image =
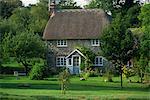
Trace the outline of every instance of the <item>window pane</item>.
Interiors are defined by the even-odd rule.
[[[95,64],[98,64],[98,58],[95,59]]]
[[[71,59],[68,59],[68,65],[71,65]]]
[[[64,65],[66,65],[66,59],[64,57]]]
[[[96,43],[94,44],[98,45],[99,43],[99,41],[97,40],[95,40]]]
[[[62,39],[61,41],[61,45],[63,45],[64,44]]]
[[[60,45],[60,40],[58,40],[57,43],[57,45]]]
[[[102,64],[102,58],[99,58],[99,64]]]
[[[66,40],[64,40],[64,45],[67,45]]]

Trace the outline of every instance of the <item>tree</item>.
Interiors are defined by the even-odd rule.
[[[75,0],[61,0],[57,6],[58,9],[81,9],[81,7],[79,5],[78,7],[76,2],[73,1]]]
[[[138,16],[140,17],[138,17],[141,22],[141,27],[142,33],[140,34],[138,34],[138,38],[137,39],[139,43],[138,48],[139,48],[137,57],[136,58],[136,62],[138,65],[136,66],[139,71],[139,75],[141,79],[141,83],[142,83],[144,75],[145,74],[150,72],[150,64],[149,66],[150,62],[150,51],[149,53],[150,47],[150,21],[148,16],[150,16],[150,11],[149,13],[150,8],[150,4],[145,4],[147,5],[142,6],[140,15]]]
[[[0,17],[5,18],[9,18],[12,14],[12,12],[15,8],[22,7],[22,2],[19,0],[0,0]]]
[[[30,12],[31,16],[29,26],[28,26],[30,30],[32,30],[36,33],[38,33],[41,37],[42,35],[42,34],[47,23],[49,17],[48,8],[48,7],[44,5],[48,5],[44,2],[39,2],[36,6],[32,6]]]
[[[86,8],[101,8],[105,10],[105,12],[111,12],[113,16],[117,16],[116,15],[118,12],[125,13],[129,10],[128,9],[139,3],[138,0],[136,3],[135,0],[91,0],[90,4],[89,2],[89,5],[86,6]]]
[[[29,8],[21,7],[23,8],[18,8],[14,10],[12,15],[9,19],[9,20],[12,24],[14,26],[12,26],[15,30],[15,32],[23,32],[27,30],[29,30],[29,25],[31,21],[31,17],[30,10]]]
[[[46,49],[45,44],[37,34],[36,36],[33,32],[25,31],[27,32],[18,33],[18,34],[14,36],[8,35],[7,35],[4,40],[3,38],[2,44],[3,50],[5,55],[7,55],[7,54],[12,57],[15,57],[18,63],[21,63],[25,68],[26,73],[28,73],[29,69],[28,70],[29,66],[32,66],[32,62],[34,59],[35,58],[40,58],[44,57],[45,51]]]
[[[134,39],[131,31],[129,30],[128,29],[128,25],[126,25],[125,21],[123,20],[125,20],[123,16],[120,15],[122,14],[117,14],[119,15],[115,18],[110,26],[104,30],[104,32],[101,37],[102,43],[102,50],[104,55],[107,59],[112,61],[113,63],[118,65],[119,67],[119,69],[118,69],[120,73],[121,77],[121,87],[123,87],[122,82],[122,80],[123,66],[127,64],[127,60],[128,61],[133,57],[134,53],[134,52],[136,49],[134,45],[135,45],[134,43]]]

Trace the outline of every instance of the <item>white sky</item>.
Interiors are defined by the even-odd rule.
[[[40,0],[21,0],[25,6],[26,6],[30,4],[35,4]],[[87,3],[91,0],[73,0],[77,2],[77,4],[83,7],[83,5],[89,4]],[[146,0],[140,0],[142,2]]]
[[[40,0],[21,0],[25,6],[29,5],[30,4],[35,4]],[[89,0],[73,0],[76,1],[78,5],[82,6],[87,4]]]

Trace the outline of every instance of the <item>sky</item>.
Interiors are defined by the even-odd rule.
[[[25,6],[26,6],[30,4],[35,4],[40,0],[21,0]],[[89,4],[87,3],[91,0],[73,0],[77,2],[77,4],[81,6],[82,7],[87,4]],[[140,0],[142,2],[146,0]]]
[[[35,4],[40,0],[21,0],[25,6],[29,5],[30,4]],[[78,5],[82,6],[87,4],[89,0],[73,0],[76,1]]]

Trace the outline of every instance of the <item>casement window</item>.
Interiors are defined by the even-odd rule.
[[[66,58],[61,56],[62,57],[57,57],[56,60],[56,66],[61,67],[65,66],[66,64]]]
[[[72,65],[72,59],[70,57],[68,60],[68,65]]]
[[[96,56],[95,59],[95,66],[103,66],[103,58],[99,56]]]
[[[93,39],[95,40],[91,40],[91,45],[94,46],[100,46],[100,41],[97,39]]]
[[[57,40],[57,47],[67,47],[67,40]]]

